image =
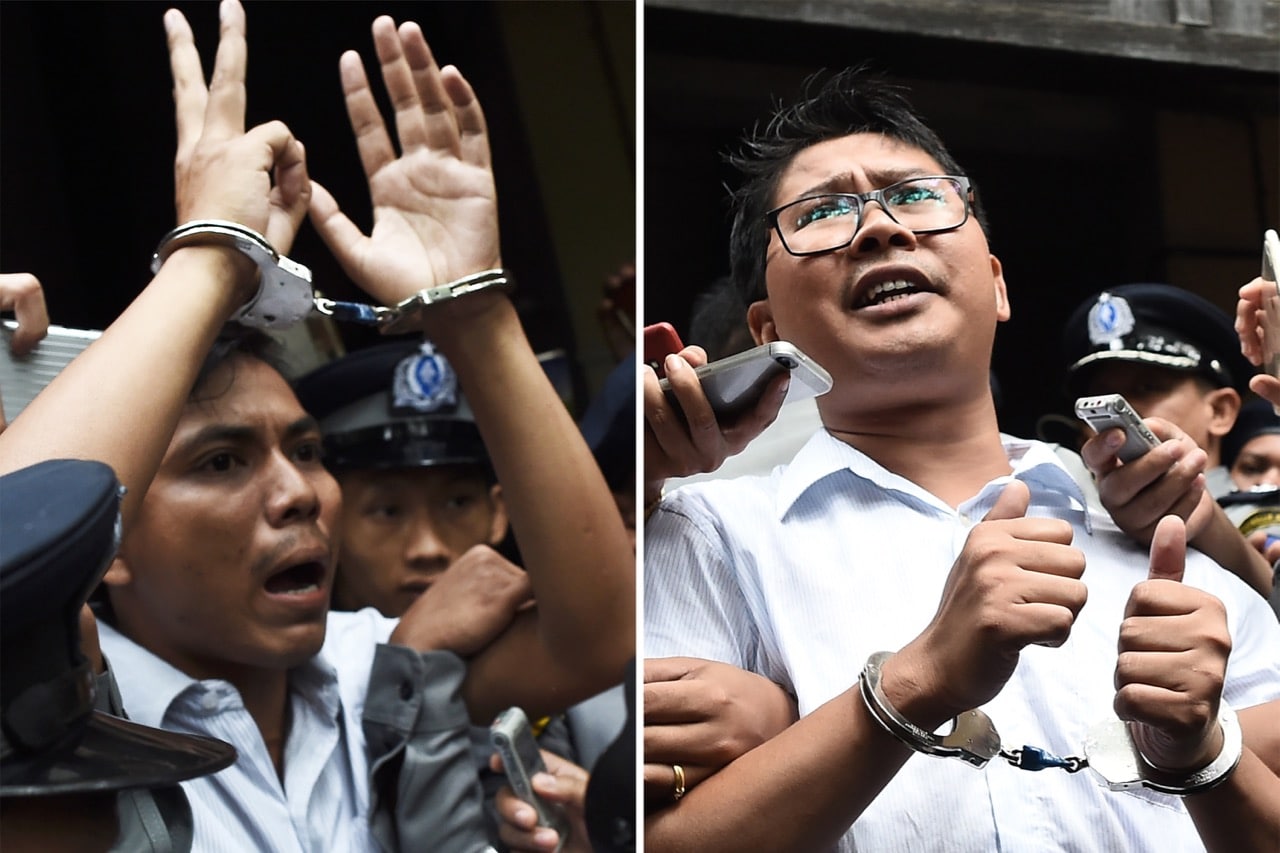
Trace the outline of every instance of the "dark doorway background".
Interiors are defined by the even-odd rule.
[[[668,8],[666,3],[645,9],[645,322],[667,319],[685,334],[693,296],[728,269],[726,187],[737,182],[720,157],[776,100],[794,97],[807,73],[866,62],[910,87],[910,97],[976,182],[990,216],[993,251],[1003,260],[1014,316],[998,333],[993,369],[1002,389],[1001,428],[1016,434],[1033,436],[1039,415],[1065,411],[1058,346],[1061,325],[1075,304],[1109,284],[1160,280],[1198,291],[1225,309],[1234,308],[1236,288],[1258,274],[1263,228],[1279,226],[1276,117],[1280,94],[1276,74],[1013,46]]]

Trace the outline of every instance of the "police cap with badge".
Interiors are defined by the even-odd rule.
[[[1168,284],[1139,283],[1112,287],[1086,300],[1074,310],[1063,332],[1063,352],[1067,366],[1067,387],[1071,396],[1079,396],[1090,374],[1100,366],[1115,361],[1133,362],[1195,373],[1217,387],[1230,387],[1245,395],[1254,369],[1241,353],[1232,318],[1216,305],[1193,293]]]
[[[86,460],[50,460],[0,477],[0,700],[0,795],[6,798],[70,794],[165,786],[223,769],[235,760],[236,750],[222,741],[142,726],[95,709],[96,678],[80,647],[79,613],[93,587],[98,583],[118,547],[120,487],[110,466]]]
[[[453,368],[431,343],[418,340],[382,344],[355,351],[311,371],[294,384],[301,405],[319,421],[324,435],[326,463],[332,470],[408,468],[455,464],[474,464],[489,469],[488,456],[470,408],[461,393]]]

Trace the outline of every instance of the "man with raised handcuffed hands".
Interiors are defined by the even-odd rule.
[[[1199,516],[1161,520],[1148,554],[1087,501],[1049,447],[1000,435],[988,379],[994,332],[1012,311],[1001,263],[989,250],[974,184],[896,90],[862,72],[845,72],[815,86],[746,141],[736,161],[747,177],[736,197],[730,259],[756,341],[789,340],[829,370],[836,384],[818,403],[824,425],[789,465],[769,475],[686,486],[660,500],[646,528],[646,654],[717,659],[771,678],[798,697],[800,720],[648,819],[645,845],[652,850],[776,849],[977,850],[1006,849],[1266,849],[1280,834],[1280,755],[1270,734],[1280,720],[1280,629],[1259,596],[1185,547]],[[681,425],[646,374],[646,418],[657,438]],[[1147,454],[1142,463],[1167,467],[1188,450],[1181,435]],[[679,399],[701,396],[691,371],[667,371]],[[955,718],[961,737],[933,734]]]
[[[388,306],[500,267],[492,176],[481,108],[460,73],[436,67],[419,27],[378,17],[372,30],[406,154],[396,156],[356,54],[342,58],[344,88],[376,209],[373,237],[363,238],[307,174],[302,146],[279,121],[244,129],[245,19],[238,1],[223,0],[221,37],[211,84],[206,87],[190,29],[176,10],[166,14],[178,128],[176,191],[181,240],[166,239],[157,253],[156,277],[123,314],[36,398],[0,440],[4,470],[59,456],[108,462],[125,487],[122,547],[105,575],[111,613],[101,635],[130,716],[170,729],[228,733],[241,758],[225,772],[183,786],[193,811],[196,849],[365,850],[392,848],[474,851],[486,848],[466,727],[514,703],[545,714],[598,691],[619,679],[634,643],[630,622],[634,566],[627,538],[592,459],[526,341],[509,300],[494,287],[401,319],[408,330],[443,324],[466,336],[433,331],[475,403],[477,422],[505,451],[493,457],[499,475],[512,468],[512,523],[557,533],[530,537],[525,557],[532,587],[551,602],[524,616],[466,665],[409,613],[398,623],[375,614],[331,615],[328,603],[337,548],[338,487],[321,463],[319,430],[253,336],[223,334],[227,319],[287,274],[286,253],[308,207],[322,235],[366,292]],[[490,618],[505,625],[516,602],[496,600]],[[77,417],[92,399],[94,430]],[[566,536],[560,511],[580,522]],[[523,420],[529,410],[546,413],[531,426]]]

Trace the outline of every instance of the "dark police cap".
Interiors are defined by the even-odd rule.
[[[470,409],[459,388],[452,366],[430,343],[403,341],[360,349],[313,370],[295,382],[295,390],[303,407],[321,423],[327,463],[334,470],[421,467],[449,464],[488,464],[487,454]]]
[[[236,751],[223,741],[153,729],[94,710],[95,676],[80,649],[79,611],[114,555],[119,541],[119,485],[110,466],[83,460],[51,460],[0,477],[0,716],[0,795],[5,797],[50,795],[169,785],[222,769],[235,761]]]
[[[1231,316],[1204,298],[1170,284],[1125,284],[1103,291],[1080,304],[1071,314],[1063,333],[1063,352],[1068,368],[1067,389],[1077,397],[1092,369],[1112,361],[1128,361],[1196,373],[1218,387],[1231,387],[1244,394],[1254,370],[1242,354]]]

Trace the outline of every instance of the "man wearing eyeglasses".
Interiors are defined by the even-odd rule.
[[[773,117],[734,160],[748,178],[736,195],[730,260],[756,341],[789,340],[829,370],[835,387],[818,401],[823,427],[787,466],[769,475],[685,486],[660,500],[646,525],[646,655],[688,655],[722,661],[771,678],[798,699],[799,721],[695,787],[673,767],[673,804],[647,822],[646,849],[754,850],[1132,850],[1273,849],[1280,832],[1280,628],[1259,597],[1185,546],[1200,517],[1162,519],[1147,555],[1103,513],[1094,510],[1048,446],[1000,435],[988,377],[995,330],[1012,311],[1000,260],[989,251],[982,209],[970,179],[897,91],[853,70],[837,75]],[[645,375],[650,446],[677,448],[682,438],[653,376]],[[667,371],[685,412],[704,402],[692,371]],[[1190,440],[1173,432],[1142,463],[1171,467]]]

